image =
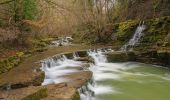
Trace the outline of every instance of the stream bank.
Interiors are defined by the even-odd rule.
[[[140,50],[140,52],[136,51],[122,52],[118,51],[118,52],[109,53],[108,56],[108,61],[123,62],[129,61],[140,62],[149,64],[158,65],[170,68],[170,52],[168,51],[160,51],[152,50],[150,51],[145,51],[141,52]]]
[[[54,47],[50,48],[42,52],[36,53],[33,55],[26,57],[28,58],[24,60],[18,66],[12,69],[8,72],[2,73],[0,76],[0,97],[1,97],[5,98],[6,96],[10,95],[12,95],[8,97],[16,98],[14,94],[15,92],[20,94],[20,92],[24,91],[28,91],[27,93],[23,94],[21,94],[22,96],[20,97],[26,97],[33,94],[37,92],[42,88],[45,86],[40,86],[43,81],[45,76],[43,72],[40,70],[41,66],[40,62],[39,61],[46,58],[50,57],[57,54],[61,54],[63,53],[69,56],[69,54],[73,52],[80,51],[80,53],[79,54],[83,56],[85,54],[81,51],[84,51],[92,47],[88,46],[82,46],[76,45],[78,46],[72,46]],[[68,96],[68,97],[73,98],[78,97],[77,93],[75,90],[75,89],[80,87],[88,81],[91,77],[91,72],[85,72],[83,73],[76,73],[71,76],[67,76],[74,79],[75,79],[75,81],[68,84],[67,82],[66,86],[67,87],[63,86],[64,90],[67,90],[67,88],[75,91],[73,91],[72,95]],[[81,59],[78,59],[76,60],[85,61],[89,59],[85,57]],[[65,91],[61,91],[57,96],[64,95]],[[96,48],[101,47],[103,46],[95,46],[92,48]],[[17,100],[20,98],[19,95],[16,95]],[[59,98],[64,98],[63,96]],[[47,86],[47,90],[49,89]],[[67,99],[65,100],[69,100],[71,99]],[[90,58],[89,61],[91,61]],[[75,96],[75,97],[72,96],[76,95]],[[79,75],[82,74],[81,76]],[[8,90],[9,87],[9,92]],[[36,90],[31,90],[34,89]]]

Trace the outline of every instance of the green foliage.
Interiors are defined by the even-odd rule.
[[[128,40],[133,34],[139,22],[135,20],[128,20],[128,21],[120,23],[114,24],[110,24],[105,27],[101,28],[101,31],[99,33],[102,38],[103,41],[101,42],[108,42],[112,40],[111,37],[112,35],[115,37],[113,38],[121,41],[126,42],[125,40]],[[98,41],[98,31],[93,24],[87,24],[80,26],[80,28],[73,34],[73,38],[74,37],[76,41],[82,41],[86,43],[97,43]],[[82,27],[84,28],[81,28]]]
[[[48,96],[47,89],[48,88],[44,88],[37,91],[37,92],[30,95],[22,99],[23,100],[40,100]]]
[[[37,16],[36,16],[38,11],[37,8],[37,4],[36,0],[23,0],[22,4],[23,10],[23,19],[32,20],[37,18]]]
[[[140,22],[133,20],[129,20],[125,22],[123,22],[118,24],[118,28],[116,33],[115,33],[117,37],[123,40],[130,38],[133,34],[135,30],[135,28],[138,26],[136,25]]]
[[[146,23],[147,27],[147,29],[145,33],[146,33],[144,37],[143,36],[143,40],[142,43],[146,43],[153,44],[163,45],[166,40],[165,38],[169,36],[168,35],[170,27],[169,25],[170,17],[167,16],[167,17],[158,18],[150,20],[149,19]]]

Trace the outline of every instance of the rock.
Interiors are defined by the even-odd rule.
[[[48,88],[44,88],[40,89],[34,93],[31,94],[21,99],[24,100],[39,100],[44,98],[48,96],[47,89]]]
[[[81,57],[74,60],[79,61],[84,61],[88,63],[94,63],[94,59],[91,57]]]
[[[166,65],[170,65],[170,52],[164,51],[158,51],[157,54],[158,54],[157,59],[161,62]]]
[[[73,87],[78,89],[79,88],[84,85],[90,80],[92,76],[92,72],[90,71],[78,71],[80,72],[76,72],[72,74],[64,76],[64,78],[69,79],[70,79],[70,82],[66,83],[70,86],[74,86]]]
[[[73,53],[65,53],[67,54],[63,54],[69,59],[73,59],[74,57],[73,58]]]
[[[0,91],[5,90],[7,90],[8,85],[10,84],[11,91],[12,90],[28,87],[31,86],[40,86],[43,81],[45,76],[44,72],[38,72],[40,73],[31,80],[27,81],[23,82],[25,81],[21,82],[13,83],[9,83],[1,84],[0,87]]]
[[[131,61],[136,61],[137,57],[136,59],[136,56],[134,52],[127,52],[128,60]]]
[[[80,100],[80,98],[79,94],[76,89],[71,86],[69,86],[65,83],[60,83],[62,84],[52,85],[44,86],[40,86],[34,87],[36,86],[31,86],[24,88],[18,89],[7,91],[0,91],[0,97],[4,99],[5,100]]]
[[[108,53],[107,56],[108,61],[111,62],[121,62],[128,61],[128,57],[126,53],[124,52],[111,52],[113,53]]]
[[[52,85],[47,86],[47,88],[48,96],[44,99],[47,100],[80,100],[80,97],[76,89],[71,86],[66,85],[65,83],[60,83],[62,84]]]
[[[79,51],[75,52],[80,56],[78,57],[87,57],[88,55],[86,51]]]
[[[18,89],[6,91],[0,91],[0,97],[4,98],[4,100],[40,100],[38,99],[32,99],[34,98],[38,98],[36,97],[40,98],[44,98],[46,95],[47,94],[43,92],[46,92],[46,89],[43,87],[37,87],[31,86],[29,87]]]

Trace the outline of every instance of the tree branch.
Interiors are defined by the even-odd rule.
[[[7,0],[9,1],[0,2],[0,6],[1,5],[7,4],[14,1],[15,0]]]

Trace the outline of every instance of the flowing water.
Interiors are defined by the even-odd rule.
[[[89,52],[89,55],[93,57],[95,60],[95,64],[91,65],[90,69],[93,73],[93,77],[95,84],[93,87],[89,87],[93,90],[95,95],[92,99],[88,99],[88,97],[82,100],[168,100],[169,100],[170,96],[170,70],[168,69],[162,68],[158,66],[151,65],[133,62],[115,63],[111,63],[107,62],[106,56],[99,51],[97,53],[95,52]]]
[[[93,76],[91,80],[89,81],[87,85],[83,86],[79,89],[78,89],[81,96],[81,100],[169,100],[170,96],[170,70],[168,69],[153,65],[144,64],[135,62],[113,63],[107,61],[106,53],[114,51],[110,49],[98,49],[96,50],[89,50],[87,51],[88,55],[92,57],[93,58],[95,63],[90,63],[90,65],[89,69],[83,69],[86,70],[90,70],[93,72]],[[67,75],[80,71],[75,68],[79,67],[85,63],[83,62],[73,60],[80,57],[77,53],[73,53],[73,59],[67,59],[66,55],[57,56],[47,59],[42,63],[42,70],[45,71],[45,79],[42,85],[53,84],[55,84],[64,82],[68,82],[71,80],[66,78],[63,76]]]
[[[67,46],[72,45],[72,42],[70,42],[74,39],[73,38],[68,36],[66,37],[60,37],[57,39],[58,40],[52,41],[52,47],[53,45],[56,46]]]
[[[141,38],[143,35],[143,31],[145,30],[146,26],[145,27],[144,22],[140,22],[133,36],[129,41],[129,42],[126,43],[126,44],[121,47],[121,51],[130,51],[128,50],[132,51],[134,46],[136,46],[139,42]]]

